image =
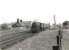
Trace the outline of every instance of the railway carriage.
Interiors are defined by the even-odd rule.
[[[32,33],[36,33],[42,31],[43,31],[47,28],[44,28],[47,26],[43,23],[37,22],[33,22],[31,27],[31,31]]]
[[[33,33],[40,32],[40,23],[38,22],[33,22],[31,28],[31,32]]]

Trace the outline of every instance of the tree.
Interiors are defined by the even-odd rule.
[[[69,21],[64,21],[63,23],[63,27],[64,26],[68,25]]]
[[[63,24],[63,28],[68,29],[69,27],[69,21],[64,21]]]

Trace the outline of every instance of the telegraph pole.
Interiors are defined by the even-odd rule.
[[[54,23],[54,29],[56,26],[56,18],[55,20],[56,15],[53,15]]]

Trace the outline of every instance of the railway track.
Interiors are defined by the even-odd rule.
[[[24,32],[18,32],[16,33],[8,34],[0,37],[0,48],[3,49],[8,47],[11,46],[11,45],[16,43],[29,37],[33,35],[32,33]]]

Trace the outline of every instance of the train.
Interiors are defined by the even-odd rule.
[[[31,32],[33,33],[37,33],[45,30],[48,29],[47,25],[45,23],[37,22],[33,22],[31,28]]]

